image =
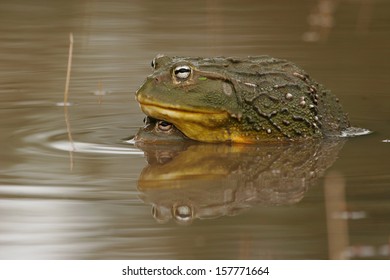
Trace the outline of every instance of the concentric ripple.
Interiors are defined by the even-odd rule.
[[[143,155],[142,151],[130,145],[125,145],[126,142],[121,142],[117,139],[117,145],[113,144],[107,144],[89,141],[81,141],[84,140],[89,140],[96,137],[95,140],[108,142],[101,134],[99,135],[93,131],[80,133],[72,137],[76,137],[83,140],[70,140],[67,131],[64,129],[58,129],[60,130],[44,131],[36,132],[36,133],[25,136],[23,140],[29,144],[25,149],[25,151],[30,152],[34,151],[37,146],[46,150],[49,148],[60,151],[67,151],[77,153],[111,154],[134,155]]]

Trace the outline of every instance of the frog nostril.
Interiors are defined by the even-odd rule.
[[[155,77],[155,81],[156,83],[160,83],[161,82],[161,78],[159,77]]]

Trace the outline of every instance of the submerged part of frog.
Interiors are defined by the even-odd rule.
[[[145,117],[144,122],[144,127],[140,128],[136,135],[132,138],[131,142],[137,145],[150,144],[161,144],[187,140],[189,141],[191,140],[187,137],[172,124],[166,121],[160,120],[155,119],[150,117]]]
[[[286,205],[298,203],[302,199],[309,188],[316,185],[325,172],[334,162],[345,141],[344,139],[330,140],[313,140],[300,143],[265,143],[261,146],[253,145],[206,144],[193,141],[190,145],[168,145],[145,145],[141,148],[145,153],[148,164],[140,174],[137,185],[140,192],[140,197],[144,202],[152,205],[152,213],[155,219],[160,222],[166,222],[173,219],[180,223],[188,224],[195,219],[216,218],[222,216],[237,215],[245,209],[255,206]]]
[[[206,142],[220,142],[255,143],[261,141],[294,140],[332,136],[339,136],[341,132],[350,126],[347,115],[343,111],[338,99],[328,90],[310,78],[307,73],[292,63],[285,60],[273,58],[268,56],[250,57],[245,59],[220,57],[212,58],[172,57],[160,55],[152,61],[153,72],[136,93],[136,98],[143,112],[148,116],[174,124],[181,132],[191,139]]]

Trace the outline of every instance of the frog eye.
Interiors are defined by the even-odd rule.
[[[173,125],[172,124],[165,121],[158,121],[157,126],[158,130],[162,132],[169,132],[173,127]]]
[[[186,79],[190,76],[191,72],[191,68],[190,67],[186,65],[181,65],[183,66],[177,66],[174,70],[174,74],[176,78],[181,79]]]

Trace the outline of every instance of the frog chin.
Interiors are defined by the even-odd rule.
[[[159,105],[140,103],[141,110],[147,115],[151,117],[172,123],[184,134],[191,139],[206,142],[221,142],[229,140],[228,137],[227,127],[226,125],[229,119],[229,113],[224,111],[207,111],[203,109],[198,111],[192,109],[171,107],[171,106],[166,107]]]

